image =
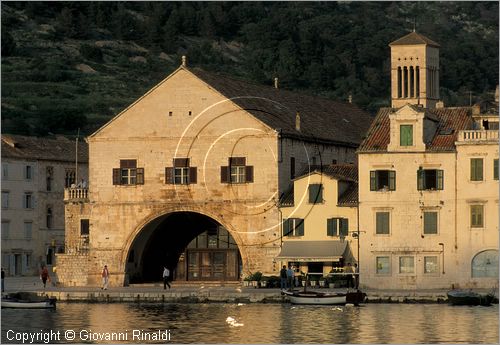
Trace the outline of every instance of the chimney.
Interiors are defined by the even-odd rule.
[[[481,109],[479,104],[474,104],[472,107],[472,115],[479,115]]]
[[[297,110],[296,114],[295,125],[296,130],[299,131],[300,131],[300,114]]]
[[[441,99],[440,101],[436,102],[435,108],[437,109],[444,108],[444,103]]]
[[[278,77],[275,77],[274,80],[274,88],[278,89]]]
[[[351,105],[352,103],[352,94],[349,94],[348,99],[348,101]]]
[[[187,59],[185,55],[183,55],[182,58],[182,67],[186,67],[187,65]]]

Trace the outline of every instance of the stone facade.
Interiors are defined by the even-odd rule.
[[[180,68],[88,138],[90,154],[88,198],[66,198],[66,253],[59,255],[59,281],[66,285],[98,285],[103,265],[107,264],[111,273],[111,285],[121,285],[127,282],[127,261],[132,261],[134,267],[141,267],[141,258],[131,254],[132,247],[143,253],[147,249],[134,247],[138,235],[149,231],[153,232],[173,214],[184,212],[206,216],[226,228],[237,243],[241,257],[241,276],[258,270],[271,275],[278,269],[272,261],[280,249],[280,219],[277,205],[280,195],[290,183],[290,157],[295,156],[297,169],[316,156],[326,160],[353,161],[356,142],[330,139],[315,140],[307,131],[308,123],[307,109],[289,112],[290,105],[285,102],[271,99],[286,92],[225,79],[224,86],[217,76],[210,76],[181,66]],[[196,175],[194,184],[191,170],[188,184],[171,183],[168,175],[178,160],[187,158],[189,169],[193,169]],[[233,178],[237,179],[227,167],[237,161],[246,171],[244,181],[226,183]],[[133,164],[133,174],[138,173],[137,181],[120,183],[121,174],[130,172],[125,164]],[[89,235],[82,234],[81,219],[89,219]],[[76,269],[88,272],[82,276],[70,275]],[[238,103],[249,99],[260,104],[247,105]],[[278,112],[288,111],[278,116],[269,112],[270,106]],[[283,116],[293,118],[296,122],[290,125]],[[229,90],[236,90],[235,98],[228,95]],[[360,138],[364,129],[355,134]],[[83,255],[78,261],[72,256]],[[297,133],[289,136],[287,130]],[[161,231],[173,231],[177,230],[167,228]],[[270,98],[261,97],[268,92]]]
[[[65,225],[63,196],[64,188],[76,178],[75,159],[75,142],[62,137],[56,138],[42,138],[11,135],[2,135],[2,259],[3,265],[8,275],[27,275],[38,274],[41,265],[56,266],[55,255],[64,251],[64,237]],[[79,149],[78,178],[88,179],[87,159],[88,159],[87,145],[80,140]]]

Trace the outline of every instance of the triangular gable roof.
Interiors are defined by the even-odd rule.
[[[420,45],[422,44],[431,46],[436,47],[440,47],[440,45],[439,44],[424,36],[414,31],[390,43],[389,46],[402,45]]]
[[[331,165],[312,166],[308,166],[303,169],[300,174],[294,178],[294,181],[305,177],[312,174],[323,174],[333,179],[350,182],[358,182],[358,169],[356,165],[350,164],[329,164]]]

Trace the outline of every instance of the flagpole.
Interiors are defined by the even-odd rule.
[[[80,129],[78,128],[77,136],[75,142],[75,148],[76,146],[75,155],[75,186],[78,182],[78,145],[79,133]]]

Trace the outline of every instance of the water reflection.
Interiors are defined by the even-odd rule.
[[[227,304],[108,304],[59,303],[57,311],[43,310],[18,310],[2,309],[2,343],[11,342],[6,337],[7,330],[38,332],[42,330],[65,331],[71,329],[77,331],[84,330],[98,333],[107,332],[129,332],[128,342],[139,342],[132,340],[132,330],[137,329],[147,332],[169,329],[172,343],[499,343],[498,322],[498,305],[491,307],[458,307],[434,304],[425,305],[393,304],[368,304],[361,307],[299,306],[272,304],[249,304],[245,305]],[[243,326],[235,327],[225,320],[229,317]],[[77,337],[74,342],[83,342]],[[113,342],[104,340],[99,343]],[[61,342],[67,341],[62,337]]]

